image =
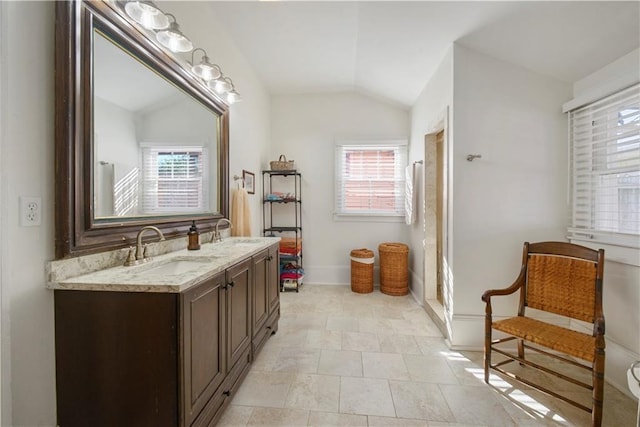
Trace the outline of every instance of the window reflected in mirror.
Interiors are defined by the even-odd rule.
[[[158,74],[100,32],[94,31],[94,93],[93,102],[94,114],[93,185],[94,219],[98,222],[127,217],[135,218],[163,215],[219,213],[217,190],[219,186],[218,179],[220,119],[217,114]]]

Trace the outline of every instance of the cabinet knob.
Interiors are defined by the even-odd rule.
[[[229,397],[231,393],[230,390],[226,390],[228,391],[224,391],[222,394],[228,397]]]
[[[234,281],[232,281],[228,283],[227,286],[233,288],[235,284]]]
[[[266,259],[267,261],[271,261],[273,260],[273,256],[269,255]]]

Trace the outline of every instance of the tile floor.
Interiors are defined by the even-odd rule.
[[[461,352],[448,350],[438,329],[412,297],[394,297],[381,294],[379,290],[363,295],[352,293],[349,286],[321,286],[306,285],[298,292],[281,293],[281,317],[278,333],[269,339],[219,423],[220,426],[536,426],[590,426],[590,415],[565,403],[494,375],[490,386],[483,382],[482,357],[481,352]],[[604,425],[614,427],[635,426],[636,402],[607,384],[605,391]],[[551,381],[557,389],[564,386]]]

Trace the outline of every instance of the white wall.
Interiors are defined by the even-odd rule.
[[[95,193],[94,198],[95,203],[94,210],[96,217],[110,216],[114,214],[114,168],[119,167],[124,164],[127,170],[138,166],[138,143],[136,137],[136,125],[134,113],[103,99],[95,96],[94,103],[94,139],[95,143],[94,160],[94,189]]]
[[[435,165],[429,157],[425,158],[425,135],[438,130],[441,120],[451,121],[451,107],[453,100],[453,48],[449,48],[437,69],[417,99],[411,111],[411,133],[409,159],[410,164],[418,160],[425,161],[419,169],[423,179],[418,190],[419,199],[417,204],[419,208],[419,212],[416,223],[411,226],[410,235],[411,247],[415,249],[411,254],[410,267],[412,278],[412,292],[418,302],[423,303],[425,299],[425,271],[428,274],[436,270],[436,259],[434,255],[436,244],[434,227],[436,220],[434,215],[427,213],[427,219],[425,227],[425,212],[433,212],[435,201],[432,197],[425,197],[426,188],[432,188],[435,180]],[[426,227],[428,236],[425,241],[425,231]],[[429,255],[425,258],[425,250]]]
[[[566,119],[561,112],[561,105],[570,95],[570,85],[473,51],[454,44],[454,68],[453,133],[450,166],[452,170],[452,224],[450,269],[453,285],[452,345],[459,348],[467,347],[482,348],[484,304],[479,300],[485,289],[509,286],[519,272],[523,241],[564,240],[567,215],[566,185],[567,177]],[[506,304],[495,304],[495,315],[507,314]],[[467,154],[481,154],[483,158],[470,162],[466,161]]]
[[[55,383],[53,293],[45,288],[45,262],[54,258],[54,185],[56,178],[54,171],[54,2],[2,2],[2,45],[1,72],[2,138],[0,151],[2,187],[0,192],[2,249],[2,425],[21,426],[55,425]],[[242,168],[257,171],[268,161],[269,125],[269,96],[249,66],[220,28],[206,3],[200,2],[163,3],[163,8],[177,16],[183,31],[193,39],[196,45],[204,47],[212,58],[231,76],[245,100],[230,108],[231,124],[231,174],[241,174]],[[18,199],[21,195],[42,197],[43,215],[41,226],[27,228],[18,226]],[[259,200],[254,200],[253,222],[257,231],[260,221]]]
[[[597,248],[605,248],[605,261],[603,288],[603,307],[606,323],[606,332],[607,350],[605,375],[607,380],[628,394],[626,382],[626,371],[632,362],[640,359],[640,251],[624,248],[587,243],[577,241],[576,243]],[[592,101],[640,81],[640,50],[635,50],[579,81],[573,84],[573,99],[565,105],[576,107],[586,101]],[[630,265],[628,260],[635,260],[635,265]]]
[[[230,189],[238,188],[233,179],[234,175],[242,176],[243,169],[255,173],[258,181],[260,171],[270,158],[272,153],[269,149],[271,129],[270,96],[247,61],[236,47],[233,41],[224,30],[212,8],[207,2],[191,1],[163,2],[162,9],[169,13],[174,13],[180,22],[181,30],[191,38],[195,46],[205,48],[211,61],[221,66],[224,74],[232,78],[236,89],[244,100],[230,107]],[[252,235],[257,236],[261,235],[262,216],[260,195],[258,190],[255,195],[249,195]],[[192,61],[189,54],[187,60]]]
[[[334,221],[334,144],[337,139],[395,139],[408,137],[409,127],[409,112],[357,93],[345,92],[339,93],[274,96],[272,102],[272,139],[271,160],[277,159],[280,154],[285,154],[288,159],[293,159],[303,178],[302,194],[305,283],[322,284],[350,284],[350,250],[358,248],[369,248],[377,254],[378,243],[396,241],[408,243],[408,227],[402,222],[387,223],[373,222]],[[266,161],[262,167],[268,169],[269,165]]]
[[[3,352],[3,372],[2,381],[3,397],[2,425],[55,425],[55,390],[53,294],[45,289],[44,264],[54,255],[54,220],[53,216],[54,170],[54,97],[53,71],[54,45],[54,2],[11,2],[4,5],[7,19],[3,23],[3,36],[7,37],[7,56],[1,59],[7,73],[7,85],[2,92],[2,103],[7,120],[2,142],[3,174],[2,205],[6,213],[3,219],[3,247],[2,292],[4,301],[2,346]],[[18,196],[36,196],[42,198],[42,225],[38,227],[20,227],[18,216]]]

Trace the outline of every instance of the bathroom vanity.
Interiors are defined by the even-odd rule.
[[[270,335],[277,331],[279,315],[278,238],[231,238],[219,243],[203,245],[200,251],[181,250],[160,256],[147,263],[131,267],[118,266],[70,277],[55,271],[61,261],[51,262],[49,287],[55,291],[56,369],[58,422],[59,426],[205,426],[215,424],[249,370],[251,363]]]

